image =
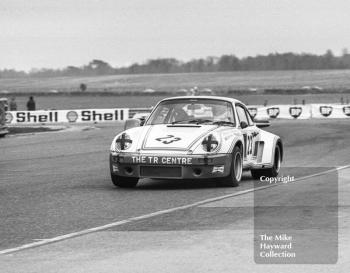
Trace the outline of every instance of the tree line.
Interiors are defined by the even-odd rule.
[[[295,53],[273,53],[266,55],[251,56],[239,58],[234,55],[223,55],[220,57],[210,57],[195,59],[186,62],[180,61],[174,58],[164,58],[152,59],[142,63],[135,63],[126,67],[113,67],[108,63],[102,60],[95,59],[88,64],[80,67],[74,66],[68,66],[62,69],[51,69],[47,68],[39,69],[33,69],[29,72],[19,71],[11,69],[0,70],[0,78],[35,77],[50,77],[73,76],[92,76],[105,75],[128,74],[172,73],[210,72],[233,71],[253,71],[276,70],[310,70],[333,69],[350,69],[350,55],[347,49],[344,49],[341,56],[335,56],[331,50],[327,50],[325,54],[319,55],[304,53],[299,54]]]

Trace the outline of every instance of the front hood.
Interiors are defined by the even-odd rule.
[[[212,131],[219,127],[216,125],[171,125],[161,124],[159,125],[153,125],[145,126],[144,130],[146,130],[144,138],[139,143],[141,150],[180,150],[184,151],[188,150],[197,142],[207,134]]]

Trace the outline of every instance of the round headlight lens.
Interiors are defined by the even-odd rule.
[[[116,140],[116,148],[119,150],[126,150],[130,148],[132,144],[132,141],[129,135],[125,133],[121,134]]]
[[[202,142],[202,147],[204,151],[208,152],[212,152],[216,150],[219,144],[219,140],[212,134],[209,134]]]

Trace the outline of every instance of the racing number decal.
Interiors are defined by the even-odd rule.
[[[178,141],[182,139],[178,137],[176,137],[173,135],[168,135],[165,137],[156,138],[156,140],[162,142],[164,144],[170,144],[176,141]]]
[[[252,155],[253,151],[253,137],[250,133],[247,137],[247,155]]]
[[[253,153],[253,144],[254,136],[252,134],[248,133],[243,135],[244,139],[245,146],[244,153],[245,157],[251,156]]]

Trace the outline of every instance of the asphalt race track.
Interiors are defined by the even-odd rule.
[[[339,234],[338,256],[336,264],[259,265],[254,262],[253,190],[254,184],[247,172],[238,188],[215,187],[215,181],[195,182],[143,180],[135,189],[117,189],[109,182],[108,151],[113,136],[123,128],[119,125],[96,125],[95,129],[7,137],[0,140],[0,254],[1,272],[199,272],[231,272],[235,271],[264,272],[350,272],[350,266],[350,168],[339,168],[338,173],[339,204],[338,213]],[[313,205],[327,202],[325,193],[332,191],[333,185],[327,181],[330,168],[350,165],[350,124],[348,120],[318,120],[293,121],[275,121],[268,130],[280,135],[285,144],[285,159],[281,175],[291,175],[300,180],[294,183],[280,185],[259,191],[274,207],[281,208],[285,204],[294,203],[301,196]],[[42,241],[41,246],[5,253],[9,249],[15,249],[27,244],[34,244]],[[115,225],[107,226],[75,237],[72,233],[111,224]],[[318,197],[307,199],[308,190],[320,188]],[[68,234],[68,236],[50,244],[44,240]],[[278,212],[270,220],[282,217]],[[302,219],[308,215],[299,215]],[[137,219],[132,217],[143,216]]]

